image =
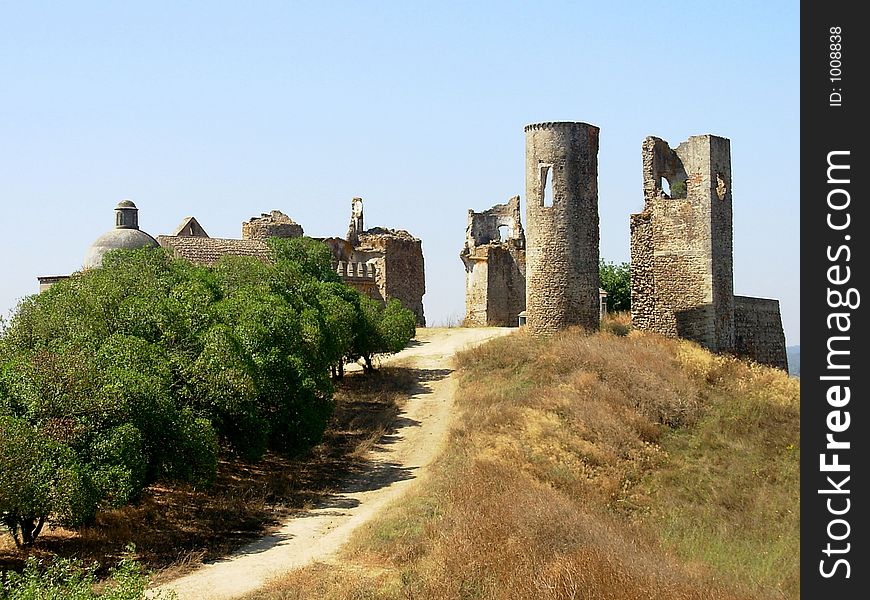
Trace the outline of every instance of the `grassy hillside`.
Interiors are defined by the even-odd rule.
[[[458,424],[434,477],[359,534],[338,565],[317,565],[294,574],[250,598],[355,598],[604,599],[799,598],[799,383],[782,372],[709,353],[692,344],[648,335],[617,336],[570,332],[547,341],[513,334],[459,356],[460,387]]]

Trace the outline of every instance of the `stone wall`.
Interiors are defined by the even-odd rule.
[[[788,366],[784,333],[781,321],[780,309],[778,300],[741,296],[734,296],[736,335],[735,353],[760,363],[788,371]]]
[[[597,177],[598,128],[589,124],[573,122],[551,122],[526,125],[526,297],[527,327],[534,334],[549,334],[572,325],[579,325],[589,329],[597,329],[599,325],[599,229]],[[546,205],[550,195],[553,205]],[[546,193],[549,185],[553,194]]]
[[[734,333],[730,145],[727,139],[709,135],[691,137],[673,150],[661,139],[649,136],[643,142],[644,211],[631,216],[632,290],[632,323],[635,328],[694,340],[713,351],[726,351],[734,347]],[[670,193],[665,192],[663,180],[668,182]]]
[[[263,261],[271,261],[271,252],[265,240],[261,239],[235,239],[161,235],[156,238],[159,245],[169,251],[172,256],[184,259],[198,265],[213,266],[224,255],[253,257]]]
[[[632,324],[634,328],[692,340],[715,352],[732,352],[764,364],[787,369],[784,337],[778,301],[736,296],[733,291],[733,242],[730,143],[726,138],[709,135],[691,137],[673,150],[661,138],[649,137],[643,141],[644,211],[630,216],[631,248]],[[666,180],[669,192],[663,187]]]
[[[387,300],[395,298],[415,314],[418,325],[425,326],[425,318],[422,298],[425,293],[425,275],[421,241],[405,231],[374,228],[358,234],[359,244],[354,249],[354,261],[374,264],[376,280],[381,297]]]
[[[466,285],[465,292],[466,312],[463,324],[468,327],[482,327],[487,325],[489,319],[487,302],[489,290],[488,286],[489,280],[488,248],[481,248],[472,256],[462,257],[466,273]]]
[[[301,237],[303,234],[303,229],[300,225],[296,223],[285,214],[278,210],[274,210],[269,213],[262,213],[260,217],[253,217],[247,221],[242,223],[242,239],[248,240],[255,239],[266,239],[270,237],[277,237],[288,238]]]
[[[490,248],[487,262],[488,268],[487,320],[486,325],[493,326],[518,326],[518,314],[525,309],[525,298],[526,294],[525,279],[525,251],[515,252],[508,246],[499,245]]]
[[[520,219],[520,198],[516,196],[504,204],[498,204],[483,212],[468,211],[468,221],[465,244],[460,254],[466,270],[466,316],[464,322],[467,326],[517,326],[518,315],[525,307],[526,296],[525,281],[525,236]]]

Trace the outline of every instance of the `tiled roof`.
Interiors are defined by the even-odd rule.
[[[232,239],[174,236],[159,235],[156,239],[160,245],[170,251],[177,257],[186,259],[195,264],[210,266],[214,264],[224,255],[249,256],[265,261],[271,260],[271,252],[265,240],[255,239]]]

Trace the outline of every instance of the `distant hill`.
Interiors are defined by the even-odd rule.
[[[800,344],[795,346],[791,346],[786,348],[787,353],[788,367],[789,374],[793,376],[800,376]]]

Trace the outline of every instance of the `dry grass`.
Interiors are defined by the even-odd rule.
[[[601,322],[601,330],[615,335],[622,336],[628,335],[631,330],[631,315],[630,311],[622,311],[613,313],[606,313]]]
[[[394,419],[401,405],[417,385],[418,375],[413,369],[387,367],[368,377],[350,373],[337,387],[335,412],[322,442],[309,453],[294,459],[269,454],[260,462],[250,463],[237,459],[224,459],[219,465],[217,480],[212,490],[199,490],[183,486],[151,485],[138,505],[101,512],[92,526],[73,531],[60,528],[49,529],[43,533],[30,553],[42,557],[59,555],[111,565],[118,561],[129,541],[135,543],[139,557],[149,569],[158,570],[158,581],[168,580],[194,568],[206,560],[224,556],[245,543],[269,531],[293,511],[309,507],[335,489],[348,474],[368,468],[365,453],[384,433]],[[16,550],[10,536],[3,533],[0,537],[0,570],[8,568],[20,569],[26,556]]]
[[[799,384],[781,372],[708,353],[689,343],[636,334],[624,336],[570,332],[546,341],[513,334],[459,356],[461,425],[453,432],[450,446],[424,491],[401,502],[362,530],[345,553],[343,565],[319,565],[295,573],[250,599],[299,598],[352,599],[610,599],[795,598],[799,596],[798,545]]]

